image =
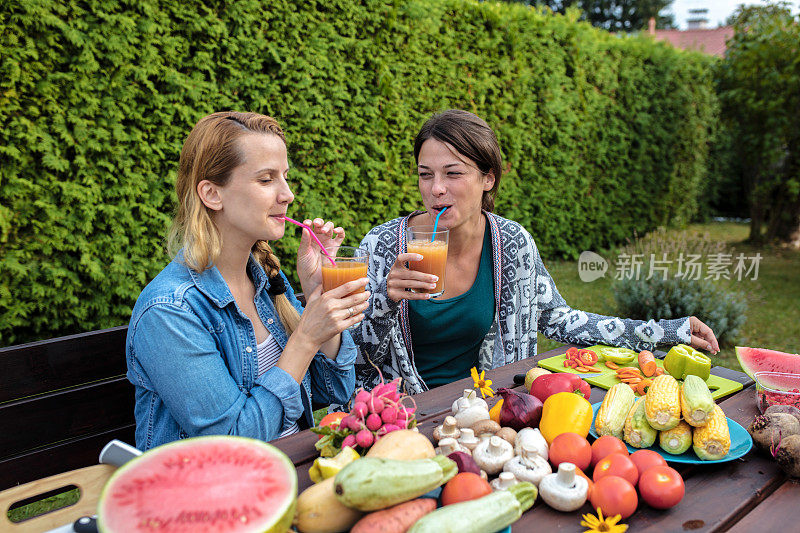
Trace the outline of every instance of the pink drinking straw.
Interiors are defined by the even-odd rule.
[[[323,245],[314,233],[312,228],[307,225],[292,219],[284,215],[284,220],[306,229],[309,230],[309,233],[314,240],[319,245],[321,249],[323,254],[329,259],[334,267],[336,266],[335,260],[331,257]]]

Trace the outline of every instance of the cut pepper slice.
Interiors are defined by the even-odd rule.
[[[687,375],[696,375],[705,381],[710,377],[711,359],[688,345],[679,344],[670,349],[664,360],[664,369],[671,375],[677,379],[685,379]]]

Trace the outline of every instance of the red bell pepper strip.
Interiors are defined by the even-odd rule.
[[[543,402],[551,395],[560,392],[571,392],[579,394],[588,400],[591,393],[591,389],[590,385],[576,374],[566,373],[555,373],[540,376],[535,379],[532,384],[530,393]]]

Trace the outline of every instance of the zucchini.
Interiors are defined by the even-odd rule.
[[[477,499],[445,506],[426,515],[415,523],[407,533],[486,533],[500,530],[512,524],[520,518],[523,512],[529,509],[533,504],[538,494],[536,486],[528,482],[521,482],[504,491],[497,491]]]
[[[441,455],[430,459],[402,460],[368,457],[357,459],[340,470],[335,476],[334,491],[338,500],[349,508],[367,511],[382,509],[419,497],[447,482],[459,472],[455,462]]]

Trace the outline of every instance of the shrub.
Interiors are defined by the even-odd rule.
[[[690,231],[676,232],[666,232],[663,228],[629,244],[620,250],[616,260],[618,266],[623,258],[628,258],[625,264],[632,264],[635,256],[642,260],[638,271],[629,270],[627,275],[618,275],[612,287],[619,315],[642,320],[679,318],[694,315],[711,327],[720,343],[733,344],[746,319],[747,304],[744,295],[728,286],[724,279],[714,280],[703,276],[702,269],[694,270],[688,266],[690,258],[706,259],[722,255],[733,255],[725,243],[712,240],[709,235]]]
[[[296,201],[289,215],[333,217],[348,230],[348,244],[356,243],[371,227],[420,206],[411,143],[422,122],[434,111],[456,106],[484,117],[497,130],[507,163],[496,211],[521,223],[533,233],[545,256],[576,257],[581,250],[605,247],[661,224],[682,224],[696,211],[715,106],[708,56],[680,51],[644,37],[614,36],[568,17],[547,15],[525,6],[463,0],[340,0],[297,2],[284,0],[103,2],[96,0],[4,1],[0,7],[0,269],[0,345],[124,324],[141,289],[167,262],[162,240],[174,207],[173,186],[179,151],[192,125],[207,112],[225,109],[251,110],[275,116],[286,129]],[[275,249],[291,276],[299,235],[291,228]]]
[[[730,345],[734,343],[746,319],[747,304],[743,295],[706,280],[697,280],[680,277],[666,278],[656,276],[648,280],[623,279],[615,283],[613,289],[615,299],[620,315],[641,320],[677,318],[694,315],[707,324],[714,332],[719,342]]]

